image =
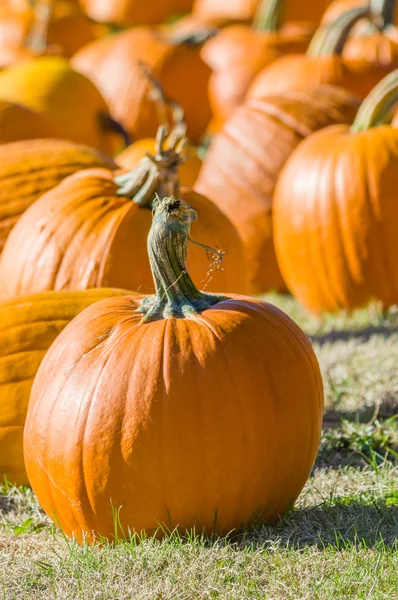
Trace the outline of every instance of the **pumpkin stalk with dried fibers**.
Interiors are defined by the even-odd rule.
[[[190,228],[197,214],[178,198],[164,198],[156,204],[152,229],[148,241],[151,264],[156,284],[155,297],[128,297],[103,301],[83,312],[62,332],[46,356],[34,383],[24,435],[24,451],[29,480],[44,510],[69,534],[79,539],[97,534],[111,539],[114,534],[114,509],[118,512],[123,529],[160,535],[177,527],[180,532],[193,529],[227,533],[257,518],[261,522],[274,522],[291,507],[308,478],[315,459],[320,437],[323,406],[322,382],[317,360],[307,336],[284,313],[267,303],[244,296],[206,294],[197,289],[188,274],[185,259]]]

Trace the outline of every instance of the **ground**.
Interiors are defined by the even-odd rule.
[[[215,599],[318,600],[398,600],[398,422],[395,418],[398,412],[398,311],[384,313],[375,306],[351,315],[328,316],[319,321],[310,317],[290,298],[274,295],[266,298],[281,307],[297,321],[311,338],[321,365],[326,389],[326,406],[321,447],[313,472],[296,506],[278,526],[246,529],[225,539],[191,536],[182,538],[175,534],[162,541],[130,539],[119,541],[116,545],[80,546],[67,539],[42,513],[31,490],[4,485],[0,491],[0,596],[8,600],[13,598],[108,600],[112,599],[165,600]]]

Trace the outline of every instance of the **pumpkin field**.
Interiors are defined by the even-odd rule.
[[[270,600],[398,600],[398,2],[391,0],[0,0],[0,596],[5,599]]]

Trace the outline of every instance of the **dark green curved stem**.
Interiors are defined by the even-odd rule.
[[[369,7],[358,7],[347,11],[341,15],[332,23],[326,27],[321,27],[316,31],[307,51],[307,55],[314,57],[341,55],[343,51],[344,47],[353,27],[359,20],[370,17],[370,11]]]
[[[262,0],[259,5],[253,23],[254,29],[261,32],[268,32],[270,33],[279,31],[282,27],[284,23],[285,4],[285,0]]]
[[[387,28],[393,25],[394,21],[396,5],[396,0],[370,0],[371,19],[374,24],[378,29],[382,30]]]
[[[191,226],[197,217],[196,212],[189,206],[174,197],[159,199],[154,210],[153,222],[148,238],[148,253],[156,291],[155,295],[142,301],[139,310],[144,314],[142,322],[146,322],[173,317],[185,318],[194,316],[213,305],[222,300],[221,296],[210,295],[199,291],[189,275],[186,264],[188,248],[188,239]]]
[[[363,102],[359,110],[355,120],[351,128],[351,133],[357,133],[389,122],[392,108],[398,103],[398,68],[382,80],[370,93]]]
[[[214,37],[218,34],[219,28],[212,26],[200,28],[196,32],[190,33],[180,34],[168,39],[169,42],[175,45],[186,45],[192,47],[202,46],[205,42]]]
[[[123,140],[125,147],[127,147],[132,144],[133,140],[128,131],[124,127],[121,123],[112,118],[108,113],[101,112],[99,116],[101,126],[103,130],[115,133],[121,136]]]

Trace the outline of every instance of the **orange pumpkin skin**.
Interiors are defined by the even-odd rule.
[[[319,444],[323,407],[322,380],[314,353],[307,338],[291,320],[275,307],[254,299],[233,295],[190,318],[168,318],[142,324],[136,297],[129,297],[102,301],[82,313],[61,333],[44,360],[33,386],[24,438],[25,461],[30,482],[43,508],[69,536],[96,533],[111,539],[115,533],[112,510],[120,510],[120,521],[124,530],[162,534],[158,525],[183,532],[191,528],[225,534],[246,524],[255,516],[261,522],[273,522],[292,506],[310,473]]]
[[[146,138],[135,142],[119,154],[116,159],[119,166],[128,171],[137,167],[141,160],[145,157],[147,153],[154,154],[156,142],[154,138]],[[181,183],[184,186],[192,188],[196,182],[202,165],[202,162],[193,149],[188,148],[186,152],[187,158],[186,162],[180,165],[178,170]]]
[[[42,140],[20,141],[0,145],[0,251],[1,251],[10,232],[25,210],[44,193],[60,183],[63,179],[79,170],[92,167],[99,167],[116,168],[112,160],[90,148],[64,141],[65,140]]]
[[[7,5],[0,7],[0,68],[4,68],[11,64],[22,48],[25,36],[30,24],[31,14],[27,7],[14,8],[11,6]]]
[[[81,0],[81,4],[86,12],[93,20],[104,23],[109,23],[122,26],[127,26],[147,24],[155,24],[161,22],[168,16],[176,12],[188,10],[192,3],[187,0],[150,0],[150,2],[144,2],[140,0]]]
[[[51,123],[42,115],[22,105],[0,100],[0,144],[21,140],[35,139],[40,138],[55,138],[60,137]]]
[[[331,23],[342,14],[348,10],[355,7],[364,5],[364,0],[334,0],[329,6],[325,12],[322,19],[322,23],[326,25]],[[397,22],[397,11],[396,13],[395,22]]]
[[[285,26],[280,31],[272,33],[257,31],[247,26],[237,24],[224,28],[215,38],[208,41],[203,47],[202,56],[206,63],[211,67],[213,71],[209,84],[209,95],[215,121],[221,125],[243,101],[250,86],[256,75],[265,67],[282,55],[294,52],[305,52],[313,32],[310,27],[300,26]]]
[[[355,64],[358,64],[358,69],[366,70],[371,65],[384,69],[386,73],[398,67],[398,28],[391,26],[385,30],[366,35],[355,36],[348,40],[343,55],[346,60],[351,61]]]
[[[174,44],[166,40],[158,31],[142,27],[126,31],[106,39],[90,44],[77,53],[72,61],[73,67],[84,74],[92,80],[108,101],[112,115],[125,126],[135,140],[155,136],[158,128],[158,120],[153,102],[149,98],[150,84],[139,63],[144,62],[161,84],[167,96],[171,97],[183,107],[185,113],[189,139],[194,142],[198,141],[204,132],[211,117],[211,110],[206,92],[211,70],[200,57],[200,48],[183,44]]]
[[[113,138],[102,125],[101,116],[109,114],[109,110],[104,99],[89,79],[72,69],[68,61],[62,58],[45,56],[26,60],[0,73],[0,99],[23,104],[45,116],[64,138],[75,142],[89,145],[103,152],[112,153],[113,149]]]
[[[338,122],[349,123],[354,119],[359,103],[351,96],[335,88],[325,86],[301,92],[291,92],[278,96],[271,96],[260,101],[251,101],[238,108],[232,117],[224,126],[220,133],[215,136],[203,165],[196,189],[211,198],[225,212],[237,229],[244,243],[252,291],[260,293],[270,290],[284,291],[286,288],[276,260],[272,231],[272,208],[274,189],[282,167],[291,153],[302,140],[316,130]]]
[[[194,4],[194,13],[204,18],[227,18],[237,21],[250,21],[254,18],[261,0],[217,0],[196,0]],[[302,21],[315,23],[319,23],[325,10],[331,2],[331,0],[322,0],[315,2],[312,0],[307,0],[299,2],[296,0],[287,0],[286,13],[286,21]]]
[[[397,211],[396,194],[398,187],[398,131],[386,125],[353,135],[346,126],[334,126],[314,135],[303,143],[290,158],[282,173],[275,193],[274,212],[274,227],[277,258],[288,287],[301,303],[314,313],[329,312],[360,307],[373,299],[388,307],[398,302],[398,270],[396,266],[398,243],[396,232]]]
[[[51,290],[80,290],[95,287],[117,287],[148,292],[153,291],[153,281],[146,251],[146,241],[151,222],[151,210],[140,207],[129,198],[116,195],[119,188],[113,180],[113,172],[106,170],[95,170],[76,174],[40,198],[23,216],[11,234],[4,249],[0,265],[0,294],[4,298]],[[196,229],[197,241],[212,247],[216,246],[228,252],[224,270],[216,273],[206,288],[211,291],[223,286],[227,289],[248,291],[245,258],[241,240],[236,230],[227,217],[208,199],[187,189],[183,191],[183,197],[201,214],[201,221]],[[189,267],[197,285],[204,287],[211,262],[203,248],[192,246],[189,262]]]
[[[67,324],[80,312],[95,302],[111,296],[128,295],[127,291],[107,289],[96,289],[83,292],[51,292],[0,302],[0,476],[3,481],[4,475],[14,485],[28,485],[23,458],[23,432],[29,397],[33,381],[41,362],[50,346]]]

